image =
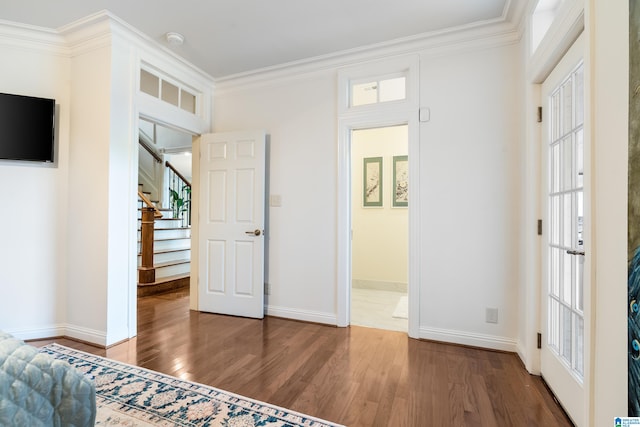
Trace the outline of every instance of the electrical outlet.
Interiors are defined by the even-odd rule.
[[[496,308],[486,308],[486,322],[489,323],[498,323],[498,309]]]

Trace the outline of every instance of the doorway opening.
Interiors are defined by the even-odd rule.
[[[409,248],[408,185],[408,124],[392,126],[351,130],[351,231],[352,235],[351,250],[351,325],[408,332],[408,260]]]
[[[171,291],[189,292],[191,268],[191,234],[192,134],[170,128],[147,120],[139,119],[138,176],[138,198],[136,203],[138,223],[137,262],[138,268],[137,296],[142,297],[161,294]]]

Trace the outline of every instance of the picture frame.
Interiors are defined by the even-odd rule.
[[[400,156],[393,156],[393,183],[392,206],[395,207],[408,207],[408,155],[402,155]]]
[[[383,157],[370,157],[368,158],[363,158],[363,207],[383,207]]]

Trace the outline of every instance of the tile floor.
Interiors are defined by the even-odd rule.
[[[408,319],[394,318],[393,314],[400,299],[406,293],[372,289],[352,288],[351,299],[351,325],[371,327],[381,329],[400,331],[407,332],[408,328]]]

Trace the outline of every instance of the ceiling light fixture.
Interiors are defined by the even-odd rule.
[[[182,34],[175,32],[167,32],[165,36],[168,44],[174,46],[179,46],[183,44],[184,42],[184,37]]]

